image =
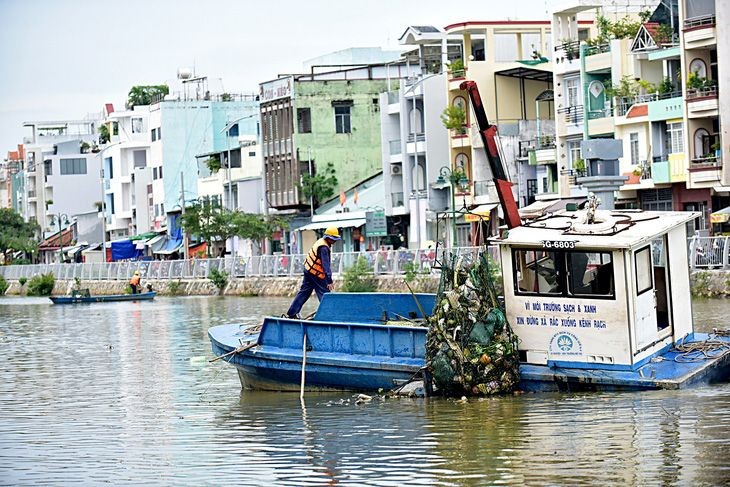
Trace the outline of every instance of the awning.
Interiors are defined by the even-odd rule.
[[[182,246],[182,239],[169,239],[166,243],[164,247],[158,250],[152,251],[157,254],[166,255],[172,254],[174,252],[179,250]]]
[[[477,222],[481,220],[489,220],[491,213],[498,205],[497,203],[492,203],[490,204],[485,204],[478,206],[473,209],[469,210],[469,213],[464,214],[464,220],[467,222]]]
[[[718,224],[727,223],[730,219],[730,206],[712,213],[710,216],[710,222],[713,224]]]
[[[72,257],[83,250],[84,249],[88,247],[88,243],[86,242],[81,242],[76,244],[76,245],[69,248],[64,248],[63,251],[66,254],[70,257]]]
[[[329,227],[346,228],[358,228],[366,223],[366,219],[354,219],[350,220],[338,220],[330,221],[314,222],[295,229],[300,231],[307,230],[313,230],[324,229]]]
[[[151,246],[158,242],[159,241],[165,238],[165,237],[164,233],[163,235],[155,234],[156,236],[148,240],[141,240],[137,241],[136,246],[136,248],[142,250],[147,246]]]

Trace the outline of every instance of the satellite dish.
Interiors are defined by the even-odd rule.
[[[193,70],[190,68],[178,68],[177,74],[177,78],[181,80],[186,80],[192,78],[193,74]]]

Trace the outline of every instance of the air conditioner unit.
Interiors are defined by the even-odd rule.
[[[402,166],[398,165],[391,165],[391,172],[390,170],[391,175],[400,175],[402,172]]]

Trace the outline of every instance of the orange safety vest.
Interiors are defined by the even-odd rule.
[[[140,281],[140,276],[134,276],[130,279],[129,284],[132,285],[139,285]]]
[[[319,279],[325,279],[326,277],[318,251],[320,247],[324,245],[329,248],[329,245],[325,238],[321,238],[314,243],[305,260],[304,265],[305,270]]]

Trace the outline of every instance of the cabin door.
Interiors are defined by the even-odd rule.
[[[657,306],[655,288],[651,244],[634,252],[634,267],[636,287],[634,291],[636,292],[635,328],[636,340],[636,351],[641,350],[652,343],[656,341],[658,335],[657,330]]]

